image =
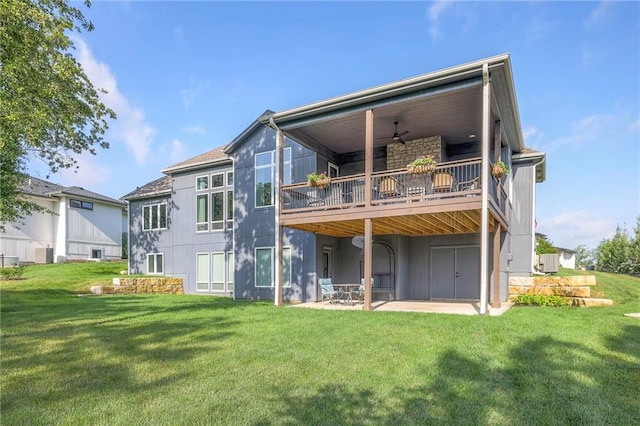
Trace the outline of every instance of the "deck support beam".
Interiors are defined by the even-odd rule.
[[[372,242],[373,228],[372,219],[367,216],[364,220],[364,273],[365,291],[364,310],[372,310],[372,255],[373,247]],[[373,154],[373,109],[367,109],[365,116],[365,206],[371,206],[372,190]]]
[[[283,172],[284,134],[282,130],[278,129],[276,133],[276,173],[275,180],[276,184],[275,193],[275,242],[275,283],[274,306],[281,306],[284,304],[283,297],[283,228],[281,224],[281,219],[280,215],[282,207],[282,197],[281,190],[283,182]]]
[[[480,265],[480,300],[479,313],[484,316],[487,312],[488,292],[488,262],[489,258],[488,254],[489,238],[489,213],[488,192],[490,181],[489,169],[490,119],[490,110],[491,92],[489,71],[487,62],[483,66],[482,116],[482,132],[481,136],[482,150],[481,175],[481,242]]]

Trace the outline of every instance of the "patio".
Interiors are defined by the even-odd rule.
[[[407,300],[405,301],[372,301],[372,311],[378,311],[401,312],[412,312],[435,313],[452,314],[473,316],[474,315],[480,315],[479,302],[450,302],[428,301],[417,301]],[[363,310],[364,305],[355,303],[354,305],[344,303],[332,304],[326,302],[311,302],[289,305],[290,307],[316,309],[339,310]],[[514,304],[510,302],[503,302],[500,308],[495,308],[489,307],[486,313],[490,316],[500,316],[510,308]]]

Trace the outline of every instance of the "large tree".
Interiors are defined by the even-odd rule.
[[[20,191],[26,179],[28,162],[33,158],[38,158],[45,162],[52,173],[64,168],[78,167],[74,155],[85,152],[96,153],[96,147],[108,148],[108,142],[103,139],[108,126],[107,120],[115,118],[115,113],[100,102],[100,90],[95,88],[73,55],[74,45],[70,37],[71,33],[94,30],[92,23],[84,17],[79,9],[70,5],[68,0],[0,0],[0,231],[6,223],[16,221],[41,208],[22,196]],[[84,4],[91,6],[88,0]]]

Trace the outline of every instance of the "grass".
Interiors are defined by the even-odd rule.
[[[501,317],[470,317],[438,314],[316,310],[272,307],[269,302],[252,302],[202,296],[141,295],[77,297],[95,283],[106,283],[124,267],[121,263],[83,263],[27,267],[24,280],[0,283],[2,334],[1,394],[2,424],[244,424],[248,425],[361,424],[640,424],[640,320],[622,316],[626,312],[640,312],[640,279],[598,273],[598,290],[617,303],[609,308],[546,308],[514,307]]]

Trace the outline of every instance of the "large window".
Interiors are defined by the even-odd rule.
[[[275,200],[274,196],[275,180],[275,155],[276,151],[268,151],[270,152],[258,153],[255,157],[255,169],[256,207],[264,207],[273,205]],[[291,148],[285,148],[283,156],[283,184],[291,184]]]
[[[233,252],[214,252],[212,253],[196,253],[196,287],[197,291],[217,292],[228,292],[233,291],[233,273],[235,269]]]
[[[166,229],[167,225],[167,206],[165,202],[161,204],[147,205],[143,206],[143,230],[155,230]]]
[[[163,274],[164,272],[163,257],[163,253],[148,253],[147,256],[147,274]]]
[[[265,248],[256,248],[256,259],[255,263],[256,267],[256,274],[255,287],[275,287],[275,249],[272,247],[267,247]],[[283,247],[283,287],[291,287],[291,247]]]
[[[233,171],[218,172],[196,178],[196,232],[221,231],[225,229],[233,230]]]

